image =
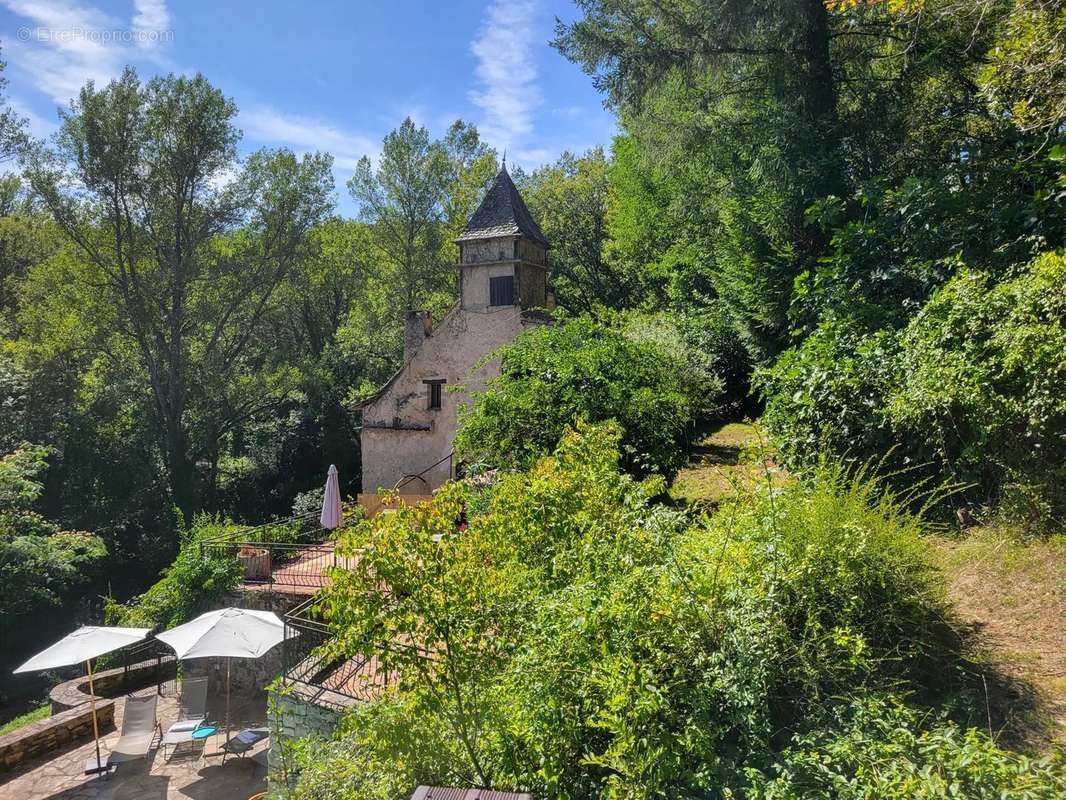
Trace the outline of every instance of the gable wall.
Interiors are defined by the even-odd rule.
[[[378,398],[364,406],[361,440],[363,472],[362,491],[366,493],[392,488],[407,475],[418,474],[441,459],[446,459],[419,480],[410,481],[400,491],[411,494],[427,494],[451,478],[451,462],[445,457],[451,452],[459,407],[470,402],[469,392],[482,389],[486,379],[499,373],[499,360],[495,359],[478,369],[473,368],[482,358],[513,339],[524,328],[520,308],[513,306],[487,308],[488,278],[492,268],[481,267],[477,271],[486,273],[484,283],[484,302],[476,308],[455,307],[441,322]],[[428,410],[428,388],[422,381],[431,379],[446,379],[441,410]],[[375,427],[375,423],[392,424],[397,417],[405,424],[429,425],[429,431],[399,430]],[[447,389],[465,385],[467,392],[458,394]],[[504,264],[502,274],[511,274],[513,267]]]

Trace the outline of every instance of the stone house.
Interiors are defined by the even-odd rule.
[[[512,340],[528,326],[547,321],[543,310],[554,307],[554,296],[547,283],[547,242],[504,167],[497,175],[481,203],[456,240],[459,246],[459,302],[436,324],[425,311],[408,311],[405,319],[404,365],[379,391],[361,404],[362,492],[369,493],[384,489],[406,494],[429,494],[455,475],[452,449],[459,409],[501,369],[498,358],[482,363],[484,358]]]

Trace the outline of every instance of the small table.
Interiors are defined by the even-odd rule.
[[[191,733],[191,737],[196,740],[205,739],[217,733],[217,727],[206,725],[208,726],[203,726],[196,729]]]
[[[218,730],[216,726],[205,725],[195,729],[190,735],[194,742],[202,742],[203,746],[201,751],[200,762],[204,764],[206,757],[206,739],[215,734]]]

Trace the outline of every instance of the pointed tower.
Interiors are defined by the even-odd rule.
[[[453,449],[460,409],[500,371],[500,358],[494,353],[530,327],[550,321],[534,310],[554,306],[551,290],[547,289],[547,242],[504,167],[457,239],[460,251],[460,301],[434,326],[425,312],[408,312],[402,367],[379,391],[362,402],[361,459],[363,496],[390,488],[402,495],[428,496],[455,474]],[[374,500],[366,508],[377,508]]]
[[[532,216],[504,166],[497,175],[481,203],[456,240],[460,250],[460,306],[468,311],[484,311],[507,306],[518,306],[523,310],[553,306],[547,286],[547,251],[549,243]]]

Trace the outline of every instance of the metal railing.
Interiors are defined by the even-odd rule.
[[[314,599],[309,599],[286,614],[284,620],[283,661],[282,682],[284,686],[297,690],[304,699],[328,708],[339,710],[373,699],[390,681],[390,677],[381,667],[377,656],[332,656],[327,654],[325,646],[334,635],[328,624],[321,620],[316,612]]]
[[[144,676],[147,671],[154,675],[157,694],[161,696],[173,696],[176,691],[177,658],[174,651],[155,638],[151,638],[124,648],[119,653],[122,659],[122,692],[128,694],[144,686]]]
[[[343,566],[349,561],[335,553],[333,542],[329,540],[333,532],[321,526],[315,513],[304,515],[228,532],[219,536],[205,539],[200,543],[201,554],[235,558],[242,569],[242,582],[247,586],[258,586],[267,590],[285,592],[292,594],[314,594],[328,582],[327,571],[333,567]]]

